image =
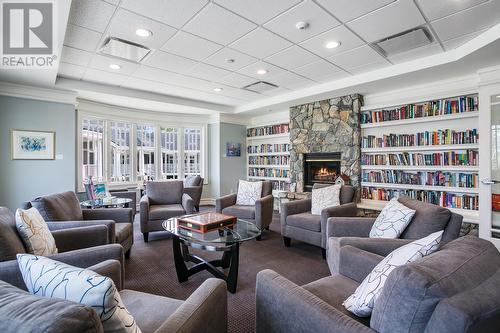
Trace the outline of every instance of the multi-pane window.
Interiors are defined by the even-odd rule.
[[[161,177],[164,179],[179,179],[178,170],[178,128],[161,128],[160,136],[161,144]]]
[[[97,119],[84,119],[82,123],[82,175],[84,182],[88,177],[92,177],[96,181],[102,181],[104,174],[104,158],[104,121]]]
[[[184,176],[193,175],[201,175],[201,137],[202,133],[200,128],[184,128]]]
[[[117,122],[110,122],[110,151],[111,171],[110,182],[127,182],[131,181],[131,146],[130,148],[131,125],[127,123]]]
[[[149,179],[156,179],[155,160],[155,126],[147,125],[141,125],[137,124],[136,127],[137,149],[137,176],[138,180]]]

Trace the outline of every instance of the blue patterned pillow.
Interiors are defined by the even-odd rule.
[[[113,282],[110,278],[102,276],[92,271],[68,265],[45,257],[28,254],[17,254],[17,260],[26,286],[30,294],[52,298],[59,298],[83,304],[92,307],[100,318],[105,332],[122,333],[141,333],[131,314],[127,311]]]
[[[415,213],[415,210],[409,208],[400,203],[397,198],[393,198],[382,210],[376,219],[371,229],[369,236],[371,238],[390,238],[395,239],[400,237],[400,236],[411,221]]]

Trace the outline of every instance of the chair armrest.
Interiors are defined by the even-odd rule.
[[[199,287],[195,291],[171,316],[167,318],[160,328],[156,330],[156,333],[183,332],[227,332],[227,292],[226,283],[222,280],[213,278],[209,278]]]
[[[194,203],[193,199],[187,194],[185,192],[182,196],[182,205],[187,214],[192,214],[194,211]]]
[[[216,199],[216,212],[221,213],[224,208],[235,205],[237,200],[237,194],[235,193],[233,193]]]
[[[340,248],[339,273],[356,281],[361,283],[364,279],[383,258],[385,257],[348,245]]]
[[[272,221],[273,213],[274,198],[272,195],[268,195],[255,201],[255,221],[258,228],[262,230],[268,227]]]
[[[326,240],[330,237],[369,237],[369,234],[374,222],[375,222],[375,218],[353,217],[332,217],[327,220],[326,233]]]
[[[123,289],[121,273],[122,269],[121,268],[121,263],[117,260],[109,259],[86,268],[100,275],[105,276],[112,279],[118,291]]]
[[[149,199],[147,195],[145,195],[141,197],[141,199],[139,205],[140,216],[140,220],[141,228],[147,225],[147,223],[149,219],[149,205],[150,207]]]
[[[321,211],[321,224],[322,236],[322,240],[321,244],[322,248],[326,248],[326,242],[328,238],[327,229],[327,222],[329,218],[334,217],[355,217],[357,213],[357,207],[356,203],[349,203],[344,204],[325,208]]]
[[[374,331],[339,311],[312,293],[290,281],[271,270],[266,269],[257,274],[256,291],[256,333],[273,332],[325,332],[340,333],[369,332],[373,333]]]
[[[54,238],[59,252],[65,252],[78,249],[109,244],[108,233],[108,228],[104,225],[97,225],[93,226],[88,226],[55,230],[51,232]]]
[[[289,215],[293,215],[301,213],[308,212],[311,210],[311,199],[303,199],[299,200],[291,201],[281,203],[280,212],[280,220],[282,230],[286,225],[286,219]]]
[[[130,208],[100,208],[98,209],[82,209],[83,217],[84,220],[112,220],[118,223],[133,223],[133,210]]]
[[[83,227],[103,225],[107,227],[107,241],[109,245],[115,243],[115,234],[116,236],[115,227],[115,222],[111,220],[90,220],[88,221],[62,221],[52,222],[50,221],[46,222],[50,231],[62,230],[70,228],[74,228]]]

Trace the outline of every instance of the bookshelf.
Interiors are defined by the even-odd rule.
[[[361,113],[361,200],[359,208],[378,210],[382,209],[390,198],[403,194],[446,207],[464,216],[464,221],[471,223],[478,223],[478,203],[479,199],[478,162],[479,137],[478,126],[479,111],[477,93],[440,99],[423,101],[418,103],[372,108],[368,106],[363,107]]]

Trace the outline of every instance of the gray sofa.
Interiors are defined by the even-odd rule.
[[[465,236],[446,244],[435,253],[409,264],[396,268],[389,276],[370,318],[360,318],[347,311],[342,305],[343,301],[352,294],[360,283],[383,257],[348,245],[340,248],[340,259],[339,272],[302,286],[297,285],[271,270],[265,270],[258,273],[256,292],[256,332],[333,332],[337,333],[382,332],[438,332],[442,333],[469,332],[480,333],[497,332],[500,325],[500,254],[492,243],[473,236]]]
[[[385,256],[397,248],[414,240],[422,238],[436,231],[444,230],[442,241],[445,243],[455,239],[459,236],[463,218],[462,216],[442,207],[403,196],[397,199],[400,203],[416,211],[410,223],[398,239],[369,238],[369,234],[372,226],[376,218],[350,217],[352,218],[339,217],[335,217],[328,219],[326,234],[327,244],[327,260],[331,272],[337,272],[339,258],[338,254],[341,247],[347,245],[351,245],[380,255]]]
[[[204,178],[201,177],[197,175],[198,176],[190,176],[186,177],[183,181],[184,189],[184,193],[188,194],[193,200],[195,210],[199,212],[199,208],[203,189],[203,186]]]
[[[237,193],[226,195],[216,199],[216,212],[237,217],[253,223],[261,230],[268,229],[272,221],[273,213],[273,205],[274,199],[272,193],[272,182],[268,181],[263,181],[261,198],[256,201],[254,206],[240,205],[236,205],[237,197]],[[260,235],[257,240],[261,239]]]
[[[110,243],[117,243],[123,246],[127,259],[130,255],[132,246],[134,241],[133,232],[133,208],[112,208],[82,209],[74,191],[67,191],[60,193],[39,197],[27,202],[23,203],[22,208],[27,209],[34,207],[38,210],[46,222],[65,223],[60,227],[81,227],[93,225],[105,225],[108,229],[108,234]]]
[[[164,231],[162,225],[163,221],[170,218],[187,214],[192,214],[194,211],[194,201],[188,194],[184,193],[183,181],[177,180],[170,180],[168,181],[150,181],[146,183],[146,194],[141,198],[140,205],[140,222],[141,232],[143,233],[144,241],[148,242],[150,232],[160,231]]]
[[[289,247],[292,239],[298,240],[316,246],[321,247],[323,257],[325,257],[326,241],[326,227],[328,218],[336,216],[341,217],[349,217],[356,216],[357,210],[356,202],[357,198],[357,191],[355,187],[348,185],[341,186],[339,201],[340,199],[340,205],[323,209],[320,216],[311,214],[311,199],[305,199],[281,203],[281,232],[285,246]],[[319,184],[315,183],[313,189],[329,186],[329,184]]]

